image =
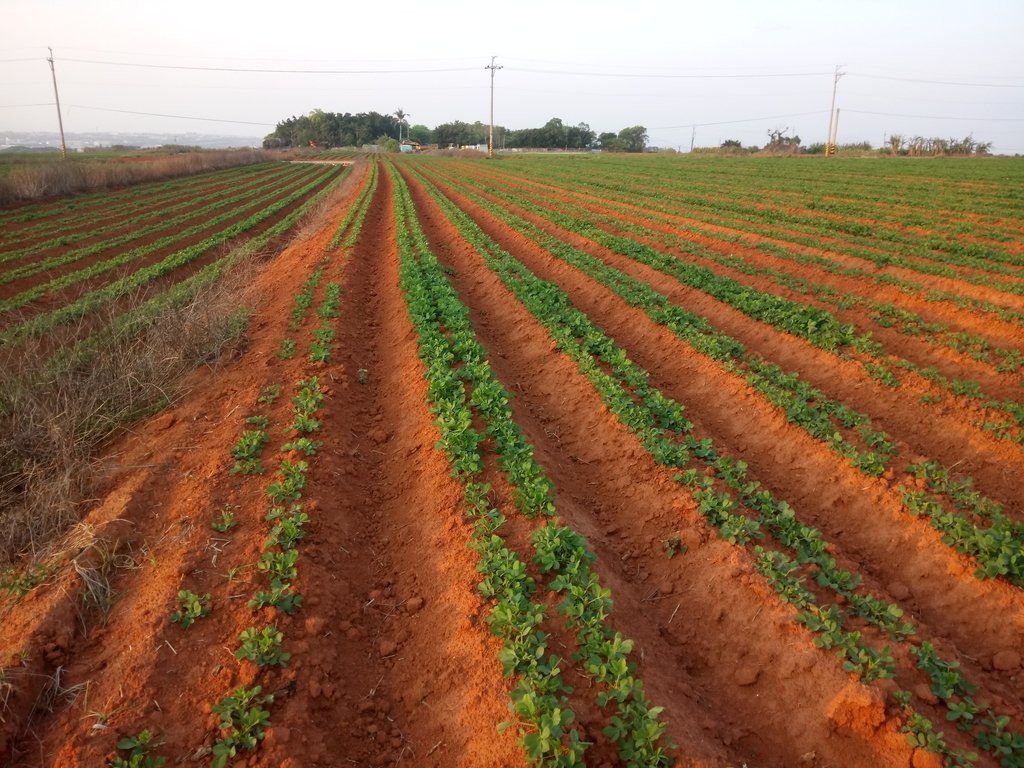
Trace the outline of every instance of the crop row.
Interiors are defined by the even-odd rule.
[[[715,330],[707,320],[672,303],[648,284],[633,278],[553,236],[514,214],[508,207],[495,204],[467,190],[461,190],[473,202],[497,216],[511,228],[535,242],[556,257],[608,287],[630,305],[644,310],[650,318],[699,352],[722,364],[724,370],[740,375],[769,401],[783,409],[786,419],[820,441],[869,476],[879,477],[892,468],[891,457],[897,452],[891,438],[873,425],[870,418],[829,397],[798,377],[746,350],[738,340]],[[977,559],[979,577],[1001,576],[1018,585],[1024,585],[1024,526],[1005,516],[1000,506],[973,490],[970,478],[960,480],[971,492],[970,498],[965,491],[957,497],[949,492],[953,486],[933,487],[932,492],[910,492],[899,486],[908,514],[924,515],[954,549]]]
[[[849,356],[855,351],[868,374],[889,386],[897,387],[901,385],[900,371],[912,371],[955,396],[965,398],[982,412],[975,425],[990,432],[998,438],[1015,442],[1024,442],[1024,406],[1013,400],[999,400],[986,396],[977,382],[949,378],[937,370],[886,354],[882,346],[867,334],[857,334],[854,326],[840,323],[829,311],[754,289],[730,277],[719,275],[706,267],[684,261],[629,238],[611,234],[595,224],[588,218],[577,218],[530,201],[520,196],[491,190],[491,194],[544,218],[568,231],[585,237],[602,246],[660,271],[688,286],[700,290],[758,320],[805,339],[819,348]]]
[[[0,302],[0,313],[20,308],[41,298],[111,271],[208,231],[214,231],[224,223],[264,209],[267,204],[308,182],[307,178],[299,178],[286,185],[276,186],[255,195],[248,191],[226,198],[211,201],[200,208],[150,227],[145,227],[100,243],[26,265],[11,271],[0,279],[0,283],[17,280],[109,251],[115,254],[73,272],[65,273],[46,282],[37,284]],[[132,249],[120,250],[121,245],[167,230],[167,235]],[[189,222],[198,222],[188,227]]]
[[[680,405],[649,384],[649,376],[577,309],[555,285],[541,281],[479,229],[473,220],[425,180],[424,187],[493,271],[550,332],[559,350],[573,359],[604,400],[607,406],[637,436],[656,462],[677,471],[676,478],[690,489],[698,509],[725,540],[753,549],[760,570],[782,599],[799,607],[798,620],[814,633],[819,647],[833,649],[843,659],[845,668],[866,680],[897,675],[897,665],[890,645],[877,650],[859,631],[844,628],[852,615],[874,627],[880,638],[896,643],[902,655],[912,656],[935,696],[946,704],[947,719],[963,731],[973,734],[975,745],[997,757],[1005,768],[1022,765],[1024,741],[992,707],[974,700],[974,687],[958,670],[956,662],[941,658],[928,642],[907,642],[917,631],[899,608],[862,589],[859,576],[841,569],[830,552],[832,547],[819,531],[801,522],[795,509],[772,494],[748,474],[745,464],[717,451],[710,437],[697,438]],[[943,754],[954,765],[970,765],[978,758],[972,752],[952,747],[930,721],[910,708],[911,693],[896,692],[894,700],[906,714],[905,729],[912,744]],[[822,602],[828,594],[835,595],[831,604]]]
[[[584,216],[613,233],[619,231],[660,243],[697,258],[718,264],[745,275],[765,276],[784,288],[842,309],[860,306],[866,309],[869,317],[877,326],[892,327],[905,335],[925,338],[931,342],[961,352],[1002,372],[1012,372],[1024,365],[1024,353],[1017,349],[1005,349],[993,345],[980,335],[950,328],[947,324],[926,321],[918,315],[894,304],[873,300],[859,294],[840,290],[826,283],[796,276],[785,270],[761,265],[732,253],[705,246],[685,235],[691,231],[705,236],[709,233],[680,222],[678,217],[648,208],[643,211],[644,221],[659,224],[654,228],[631,220],[638,215],[637,207],[605,201],[598,206],[594,201],[572,203],[562,202],[561,210]],[[869,270],[843,267],[822,257],[814,257],[764,242],[752,244],[757,249],[778,259],[803,265],[813,263],[831,273],[871,279],[881,285],[892,281]],[[725,249],[729,244],[748,245],[741,235],[714,232],[714,237]],[[565,201],[581,197],[566,189]],[[1003,310],[1001,314],[1014,315],[1009,310]]]
[[[618,174],[609,174],[593,166],[574,169],[574,181],[584,187],[591,186],[602,188],[611,194],[620,189],[627,189],[633,199],[645,199],[654,204],[662,204],[670,198],[678,211],[681,206],[710,223],[741,228],[767,223],[772,225],[772,235],[779,237],[781,228],[797,237],[806,236],[817,239],[818,246],[858,249],[857,255],[883,254],[910,268],[933,274],[954,275],[946,264],[1012,275],[1021,273],[1011,267],[1024,264],[1021,256],[992,246],[958,242],[947,237],[907,235],[901,227],[887,227],[875,220],[868,223],[856,218],[845,218],[828,212],[818,213],[820,200],[812,197],[813,206],[780,206],[773,191],[757,196],[748,185],[731,185],[718,179],[701,191],[692,178],[680,179],[679,168],[656,175],[640,175],[635,168],[630,169],[628,182]],[[915,210],[914,217],[919,219],[924,208]],[[772,167],[772,183],[779,180]],[[888,241],[888,248],[882,249],[877,246]],[[968,199],[960,193],[957,203]]]
[[[303,541],[310,518],[302,502],[310,465],[321,444],[313,438],[323,425],[319,417],[326,396],[316,376],[296,381],[291,422],[280,430],[289,438],[280,446],[275,474],[263,490],[270,508],[263,519],[270,525],[259,560],[249,565],[263,577],[263,583],[247,604],[253,615],[264,618],[276,611],[291,615],[302,608],[303,598],[293,584],[298,575],[299,544]],[[210,749],[213,768],[223,768],[243,752],[256,750],[269,728],[274,695],[264,693],[262,685],[238,686],[210,708],[219,717],[218,736]],[[248,627],[238,635],[235,659],[252,662],[260,669],[287,666],[291,655],[283,650],[284,634],[273,622]],[[261,476],[265,471],[262,454],[270,440],[271,420],[265,413],[257,412],[245,418],[243,431],[231,451],[231,473]],[[341,284],[328,283],[315,313],[324,321],[311,335],[309,364],[326,363],[332,349],[341,296]],[[209,613],[209,595],[201,596],[186,590],[179,593],[180,609],[171,614],[171,620],[186,627]],[[308,309],[317,283],[307,280],[296,299],[292,330],[297,330]],[[257,407],[272,407],[282,391],[280,383],[264,385],[256,402]],[[224,533],[236,525],[232,511],[224,511],[210,525]],[[129,750],[133,745],[124,740],[118,747]],[[327,256],[316,268],[322,275]],[[149,731],[142,731],[147,741],[151,738]],[[148,757],[147,750],[136,752]]]
[[[248,174],[238,184],[208,184],[178,191],[173,195],[164,195],[157,206],[147,206],[140,212],[126,211],[99,219],[92,217],[86,218],[75,231],[72,226],[61,227],[47,240],[36,237],[21,238],[17,241],[6,240],[0,248],[0,265],[32,257],[29,263],[6,269],[0,276],[0,285],[5,284],[70,261],[88,256],[97,251],[83,247],[45,258],[39,257],[47,251],[71,246],[130,228],[129,232],[102,241],[98,244],[113,247],[188,220],[187,214],[196,208],[204,208],[216,200],[233,201],[269,185],[278,185],[283,178],[299,175],[289,166],[270,166],[259,175]],[[62,259],[69,254],[75,254],[74,258]]]
[[[587,747],[571,724],[574,719],[561,669],[562,659],[549,654],[549,635],[541,628],[547,620],[543,603],[532,600],[538,587],[524,560],[500,537],[505,515],[491,505],[482,441],[488,435],[494,440],[499,466],[513,488],[515,505],[528,519],[543,515],[548,521],[533,531],[534,564],[542,575],[553,575],[546,588],[564,595],[558,609],[577,639],[573,658],[599,683],[598,706],[614,706],[605,735],[618,747],[623,764],[634,766],[668,765],[668,759],[661,741],[664,725],[658,721],[660,709],[650,705],[629,659],[632,644],[606,625],[612,599],[591,567],[594,557],[580,536],[557,522],[551,484],[533,457],[533,450],[512,418],[507,393],[495,377],[469,323],[468,312],[451,287],[420,226],[405,181],[389,166],[394,185],[402,286],[429,381],[428,396],[453,473],[464,485],[467,513],[473,522],[474,546],[480,557],[481,593],[493,601],[488,623],[505,644],[500,656],[506,676],[517,676],[511,707],[530,765],[577,765]]]
[[[158,263],[145,267],[112,283],[85,294],[73,302],[10,327],[0,334],[0,347],[17,343],[27,338],[44,334],[57,326],[80,318],[104,305],[141,288],[208,253],[217,247],[249,231],[305,197],[338,175],[332,167],[307,184],[255,213],[198,243],[170,254]],[[289,216],[285,219],[287,226],[282,227],[280,222],[271,229],[276,234],[286,231],[298,218]]]
[[[167,201],[192,192],[199,192],[254,175],[261,175],[269,169],[282,166],[277,162],[266,162],[158,182],[136,185],[118,192],[98,192],[50,203],[37,203],[0,212],[0,224],[16,225],[37,222],[17,229],[15,239],[20,240],[26,235],[38,238],[57,232],[93,225],[98,220],[122,218],[135,212],[157,208]]]

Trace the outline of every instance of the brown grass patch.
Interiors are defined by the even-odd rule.
[[[16,164],[7,176],[0,179],[0,205],[39,200],[85,192],[109,189],[162,180],[277,159],[280,155],[262,150],[244,149],[237,150],[198,151],[160,155],[140,163],[139,158],[126,158],[118,160],[58,160]]]
[[[213,285],[204,287],[183,304],[166,308],[143,329],[116,336],[84,360],[53,357],[49,351],[63,346],[51,336],[7,351],[0,362],[0,567],[23,557],[40,557],[52,547],[56,538],[79,519],[83,500],[88,497],[97,451],[131,422],[178,399],[183,394],[187,375],[199,365],[217,366],[233,343],[237,343],[244,331],[245,309],[258,257],[250,256]],[[75,328],[63,332],[74,338]]]

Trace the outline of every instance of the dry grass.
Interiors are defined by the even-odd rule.
[[[198,151],[173,154],[156,155],[151,158],[126,158],[122,160],[58,160],[27,163],[15,166],[6,177],[0,179],[0,205],[45,199],[78,193],[108,189],[167,179],[274,159],[277,155],[261,150],[237,150]]]
[[[86,361],[56,359],[48,352],[56,347],[52,336],[34,346],[26,345],[8,351],[0,363],[0,568],[24,556],[41,557],[54,545],[55,539],[80,517],[82,502],[88,495],[97,450],[131,422],[181,397],[187,375],[200,364],[217,365],[229,344],[239,339],[245,324],[240,316],[253,280],[256,258],[252,256],[211,286],[202,289],[186,304],[165,309],[143,332],[112,339]]]

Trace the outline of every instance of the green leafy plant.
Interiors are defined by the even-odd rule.
[[[218,519],[211,523],[211,528],[221,533],[225,533],[237,524],[234,513],[235,507],[231,505],[225,505]]]
[[[261,391],[257,399],[257,403],[260,404],[269,406],[273,404],[279,396],[281,392],[281,386],[278,384],[272,384],[264,387]]]
[[[128,751],[128,756],[115,756],[111,763],[111,768],[160,768],[165,765],[167,758],[148,755],[154,735],[147,729],[134,736],[122,738],[117,744],[117,749],[121,751]]]
[[[240,646],[235,653],[235,657],[240,660],[251,660],[261,667],[270,665],[285,666],[291,655],[282,651],[280,646],[284,634],[274,626],[270,625],[260,630],[251,627],[243,631],[239,637]]]
[[[308,437],[302,437],[295,440],[289,441],[283,444],[281,448],[282,452],[288,452],[292,451],[301,452],[308,456],[313,456],[322,444],[320,441],[314,441]]]
[[[268,607],[275,607],[285,613],[291,615],[302,606],[303,600],[302,596],[295,592],[291,584],[279,578],[274,578],[271,582],[269,591],[258,591],[254,597],[248,601],[248,607],[257,609]]]
[[[202,596],[188,590],[181,590],[178,594],[178,599],[180,606],[179,610],[172,612],[170,619],[173,623],[179,623],[185,630],[189,627],[198,619],[207,616],[210,610],[209,603],[211,597],[209,593]]]
[[[259,459],[262,450],[268,439],[265,427],[255,430],[246,430],[231,449],[231,453],[235,461],[230,471],[234,474],[263,474],[264,468]]]
[[[297,348],[297,344],[295,340],[286,338],[281,340],[279,350],[277,354],[280,359],[290,359],[294,357]]]
[[[36,563],[19,572],[16,568],[7,568],[0,572],[0,589],[5,591],[19,599],[23,597],[47,580],[54,570],[53,566],[42,563]]]
[[[262,707],[273,702],[273,695],[261,695],[262,689],[259,685],[247,690],[244,686],[238,688],[220,702],[212,707],[212,711],[220,716],[219,730],[222,735],[213,745],[213,759],[210,768],[224,768],[230,759],[236,757],[240,749],[252,751],[264,737],[266,727],[270,726],[270,713]]]
[[[257,564],[257,569],[266,574],[271,580],[278,579],[284,582],[289,581],[297,577],[297,569],[298,551],[293,549],[277,552],[264,552]]]
[[[674,534],[662,542],[666,557],[670,559],[679,554],[685,554],[688,550],[687,545],[683,543],[679,534]]]
[[[308,465],[305,461],[293,462],[286,458],[280,461],[278,468],[278,480],[268,485],[266,492],[275,505],[299,499],[306,482],[305,474],[308,469]]]

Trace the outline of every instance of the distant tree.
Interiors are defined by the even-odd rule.
[[[479,123],[471,124],[459,121],[437,125],[434,130],[434,141],[443,149],[451,146],[458,147],[486,143],[486,133],[482,133],[483,126]]]
[[[738,140],[729,139],[722,142],[723,143],[719,146],[723,149],[742,149],[742,143]]]
[[[632,126],[621,130],[618,135],[618,140],[622,143],[623,151],[630,152],[643,152],[647,145],[649,137],[644,126]]]
[[[408,130],[408,137],[420,144],[429,144],[434,143],[434,138],[433,131],[426,126],[421,124],[414,124]]]
[[[397,120],[398,128],[398,140],[401,141],[402,137],[402,128],[405,123],[405,119],[408,115],[401,107],[392,113]]]
[[[607,151],[621,151],[622,147],[620,145],[618,137],[615,133],[609,132],[604,132],[599,135],[597,141],[601,149]]]
[[[571,149],[586,149],[590,148],[594,145],[596,138],[596,134],[587,123],[581,122],[575,126],[569,126],[567,130],[568,136],[568,147]]]

